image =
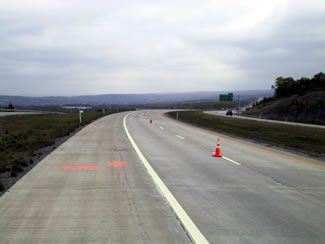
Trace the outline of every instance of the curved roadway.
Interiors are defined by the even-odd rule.
[[[195,128],[165,118],[161,112],[149,111],[145,117],[142,112],[131,113],[127,121],[128,127],[134,139],[149,162],[207,239],[212,243],[325,243],[325,232],[324,228],[325,220],[325,163],[320,161],[269,148]],[[221,153],[229,159],[211,157],[217,142],[217,138],[221,138]],[[148,123],[151,117],[153,124]]]
[[[206,239],[212,243],[325,243],[325,163],[320,161],[202,130],[170,120],[162,115],[163,111],[148,111],[145,117],[143,111],[137,111],[129,114],[126,120],[127,129],[146,159]],[[181,223],[164,196],[157,188],[128,139],[123,127],[123,119],[126,114],[122,113],[105,117],[89,125],[67,141],[42,161],[0,198],[0,238],[2,243],[72,243],[189,243],[191,234],[183,230],[187,223]],[[215,149],[217,138],[221,138],[221,152],[224,158],[215,158],[210,155]]]
[[[0,198],[0,243],[128,243],[189,243],[190,240],[164,198],[160,194],[155,187],[128,140],[123,127],[124,112],[104,117],[87,126],[60,146],[37,165]]]

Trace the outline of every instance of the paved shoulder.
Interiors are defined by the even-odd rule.
[[[151,243],[155,242],[172,243],[186,243],[190,242],[186,234],[166,201],[156,189],[150,177],[145,170],[131,146],[124,131],[122,121],[124,114],[116,114],[101,119],[89,125],[67,141],[42,161],[0,198],[0,235],[1,243],[42,243],[46,242],[55,243],[94,243]]]

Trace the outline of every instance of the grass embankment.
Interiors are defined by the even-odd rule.
[[[218,132],[222,132],[227,134],[249,139],[260,142],[293,150],[317,157],[324,157],[325,151],[325,129],[289,125],[277,124],[272,123],[248,120],[217,116],[207,114],[197,111],[179,111],[179,120],[191,124]],[[176,118],[176,112],[170,112],[168,113],[171,117]]]
[[[9,173],[11,177],[16,177],[19,173],[23,172],[23,168],[28,166],[28,164],[33,164],[33,160],[28,158],[35,156],[34,152],[41,148],[53,145],[56,139],[62,137],[66,136],[81,126],[79,120],[79,113],[71,113],[69,114],[57,114],[35,115],[22,115],[16,116],[0,117],[0,174]],[[103,116],[103,114],[99,112],[87,112],[82,114],[83,120],[82,126],[96,119]],[[0,191],[4,189],[0,179]],[[106,113],[110,115],[113,111]]]

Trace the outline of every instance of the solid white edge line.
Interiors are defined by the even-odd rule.
[[[184,137],[177,135],[175,136],[183,140],[186,139]]]
[[[235,161],[224,156],[221,157],[224,158],[224,159],[229,161],[237,165],[241,165],[241,164]]]
[[[164,130],[163,126],[162,128],[161,126],[160,129]]]
[[[153,179],[154,182],[166,198],[172,208],[180,220],[195,243],[209,243],[182,207],[157,174],[144,156],[132,137],[129,132],[126,125],[126,119],[130,113],[124,117],[123,122],[124,128],[128,138],[131,144],[135,150],[142,162]]]

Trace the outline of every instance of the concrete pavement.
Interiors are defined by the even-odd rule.
[[[127,122],[130,132],[146,157],[160,177],[207,239],[212,243],[325,243],[325,232],[323,228],[325,221],[325,163],[323,162],[240,140],[179,124],[164,118],[156,111],[148,111],[146,118],[141,111],[130,114]],[[239,165],[223,158],[213,158],[211,155],[215,148],[219,136],[221,140],[221,153]],[[153,120],[153,124],[149,124],[149,117]]]
[[[190,240],[165,199],[156,188],[131,146],[124,131],[122,121],[125,114],[115,114],[103,118],[89,125],[72,137],[44,159],[0,198],[0,243],[7,243],[166,243],[189,243]]]
[[[129,132],[147,160],[196,226],[207,240],[212,243],[325,243],[325,211],[325,162],[214,133],[170,120],[161,115],[162,111],[148,111],[147,115],[143,117],[143,110],[130,113],[125,122]],[[0,198],[0,240],[4,243],[190,243],[189,234],[185,232],[182,226],[166,199],[154,184],[152,178],[144,167],[126,135],[123,126],[124,113],[105,117],[89,125],[67,141],[42,161]],[[217,138],[221,138],[221,153],[228,158],[215,158],[211,156],[217,142]],[[148,123],[151,117],[154,123]]]

